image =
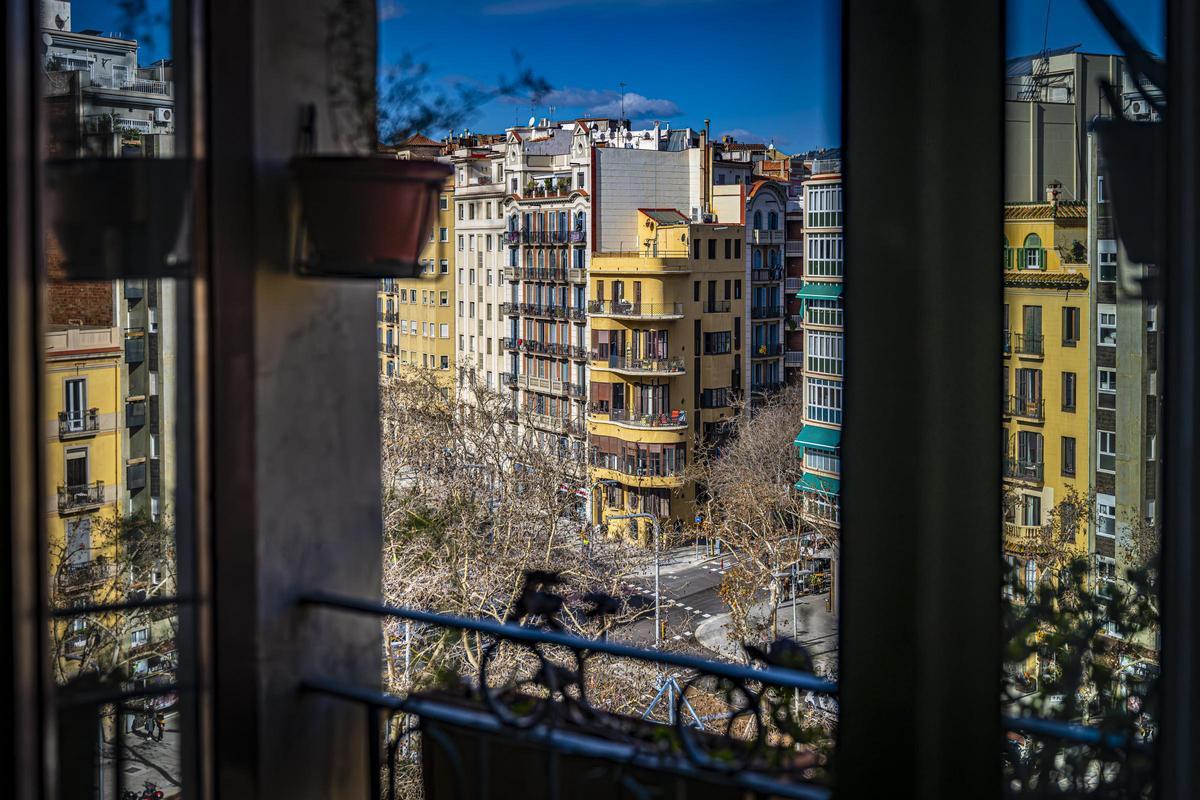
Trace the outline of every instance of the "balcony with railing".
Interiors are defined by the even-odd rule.
[[[680,358],[670,358],[630,357],[613,355],[603,359],[597,354],[592,354],[592,368],[633,375],[685,375],[684,359]]]
[[[1013,334],[1013,347],[1017,356],[1022,357],[1031,357],[1040,358],[1044,356],[1044,335],[1035,335]]]
[[[597,470],[605,470],[625,483],[649,487],[672,487],[681,485],[686,472],[685,465],[677,462],[668,464],[664,459],[653,461],[646,459],[641,460],[628,456],[623,458],[614,454],[595,452],[589,456],[589,465]],[[601,473],[597,477],[608,477]]]
[[[803,351],[793,350],[787,350],[784,355],[784,367],[800,369],[804,367],[804,355]]]
[[[815,175],[840,174],[842,167],[842,163],[841,159],[815,159],[812,163],[811,173],[814,177]]]
[[[804,249],[803,242],[799,240],[788,240],[785,244],[785,257],[791,258],[804,257]]]
[[[661,249],[649,246],[645,251],[627,250],[596,252],[591,253],[591,266],[594,271],[620,273],[655,272],[666,272],[676,274],[690,274],[692,263],[689,251],[683,248],[677,249]]]
[[[783,354],[785,349],[783,343],[777,342],[760,343],[753,346],[751,353],[751,358],[774,358]]]
[[[750,239],[751,243],[764,245],[775,244],[782,244],[784,241],[784,234],[782,230],[778,229],[752,229]]]
[[[1024,525],[1005,522],[1004,527],[1004,548],[1005,552],[1026,557],[1037,556],[1048,551],[1050,543],[1050,534],[1049,529],[1039,525]]]
[[[82,591],[94,588],[114,579],[116,575],[116,563],[104,557],[99,557],[94,559],[76,563],[66,563],[61,565],[55,575],[59,590],[66,592]]]
[[[756,268],[751,270],[751,281],[757,283],[777,283],[783,279],[783,272],[782,268]]]
[[[88,484],[76,485],[60,485],[57,489],[57,505],[60,513],[73,513],[98,508],[106,503],[105,490],[105,485],[103,481],[96,481]]]
[[[705,301],[703,305],[703,313],[729,313],[731,309],[731,300],[721,300],[711,299]]]
[[[1039,484],[1043,482],[1044,463],[1025,459],[1019,459],[1005,458],[1004,463],[1004,478]]]
[[[670,303],[651,303],[622,299],[617,300],[588,300],[588,313],[596,317],[641,320],[681,319],[683,315],[683,304],[678,302]]]
[[[1045,421],[1045,398],[1028,398],[1021,396],[1008,395],[1005,399],[1005,415],[1007,416],[1039,421]]]
[[[90,408],[85,410],[59,411],[58,416],[58,424],[59,436],[62,440],[93,436],[100,431],[99,408]]]
[[[397,324],[399,320],[399,315],[395,312],[377,312],[378,321],[388,324]]]
[[[799,292],[803,286],[803,277],[789,277],[785,278],[785,292],[792,293]]]
[[[754,319],[778,318],[783,316],[783,306],[779,305],[754,305],[751,310],[751,317]]]
[[[686,411],[677,409],[667,412],[648,414],[639,413],[627,408],[613,409],[606,403],[591,403],[588,412],[590,421],[617,423],[625,427],[685,431],[689,425]]]

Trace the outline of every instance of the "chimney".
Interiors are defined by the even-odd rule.
[[[1046,202],[1053,206],[1057,207],[1062,190],[1062,183],[1057,181],[1052,181],[1046,185]]]

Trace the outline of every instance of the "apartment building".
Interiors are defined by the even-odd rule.
[[[1092,479],[1091,422],[1086,398],[1092,397],[1092,372],[1089,368],[1093,340],[1111,338],[1108,328],[1093,328],[1089,305],[1091,270],[1086,262],[1087,204],[1060,199],[1062,188],[1052,183],[1045,202],[1006,204],[1004,212],[1004,281],[1003,426],[1005,499],[1004,550],[1010,561],[1021,563],[1031,583],[1038,573],[1043,526],[1051,523],[1053,509],[1073,492],[1085,499]],[[1083,526],[1074,545],[1082,552],[1087,552],[1087,526]]]
[[[825,158],[812,161],[811,175],[803,181],[803,213],[804,271],[802,284],[798,294],[804,357],[801,373],[804,398],[803,426],[794,440],[803,461],[803,475],[796,488],[803,493],[808,521],[813,527],[840,527],[840,441],[842,420],[844,363],[843,250],[843,198],[841,160]]]
[[[62,607],[93,602],[111,592],[116,578],[115,541],[101,538],[98,528],[102,517],[112,520],[121,515],[125,488],[125,470],[122,443],[124,401],[122,389],[123,349],[121,329],[115,326],[51,325],[45,337],[44,435],[47,490],[46,523],[49,552],[50,595],[55,604]],[[96,644],[88,619],[65,622],[55,631],[63,674],[71,674],[71,660]]]
[[[1155,267],[1133,262],[1118,237],[1110,194],[1105,190],[1105,168],[1095,134],[1090,134],[1088,152],[1089,180],[1087,252],[1094,254],[1095,269],[1089,295],[1089,317],[1096,325],[1088,367],[1094,378],[1087,401],[1093,429],[1089,438],[1094,474],[1090,476],[1095,493],[1096,516],[1089,551],[1095,555],[1097,589],[1104,595],[1134,565],[1129,562],[1139,549],[1134,540],[1156,532],[1159,522],[1161,457],[1159,435],[1162,407],[1160,387],[1162,321],[1158,304],[1148,294]],[[1150,121],[1149,104],[1131,99],[1141,96],[1129,91],[1124,114]]]
[[[462,391],[470,381],[479,381],[492,391],[503,391],[505,318],[506,293],[504,200],[505,196],[504,147],[502,138],[499,144],[470,143],[454,150],[455,214],[455,343],[460,397],[469,397],[471,393]]]
[[[695,487],[684,483],[684,469],[702,442],[713,440],[732,413],[732,394],[742,381],[736,366],[744,348],[740,297],[744,289],[743,225],[693,222],[688,214],[674,208],[645,208],[635,211],[634,222],[644,238],[637,249],[594,252],[589,276],[588,305],[591,333],[588,420],[589,482],[601,488],[595,521],[645,541],[652,531],[646,521],[612,518],[647,512],[676,525],[694,515]]]
[[[377,294],[377,345],[381,378],[391,377],[407,366],[443,372],[447,390],[452,386],[455,354],[454,340],[456,288],[450,262],[456,252],[454,209],[454,179],[449,178],[440,194],[438,211],[433,229],[419,260],[419,273],[413,278],[381,280]]]
[[[507,130],[504,151],[504,240],[508,248],[504,268],[505,361],[502,381],[512,395],[513,416],[527,420],[542,436],[545,443],[574,453],[581,483],[586,472],[585,430],[590,333],[587,300],[588,273],[602,214],[611,214],[612,250],[635,249],[641,237],[630,216],[640,206],[657,206],[660,197],[700,215],[701,158],[681,156],[689,150],[699,154],[700,137],[689,129],[673,129],[657,124],[651,129],[633,131],[628,122],[611,119],[582,119],[567,123],[542,122]]]

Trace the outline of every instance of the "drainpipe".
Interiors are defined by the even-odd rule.
[[[702,140],[703,153],[702,158],[702,214],[711,214],[710,206],[711,180],[710,172],[711,164],[710,129],[710,119],[705,118],[704,123],[704,130]]]

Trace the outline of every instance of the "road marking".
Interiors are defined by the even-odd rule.
[[[674,635],[676,636],[673,636],[673,640],[680,641],[682,640],[682,637],[678,635]]]
[[[688,611],[693,611],[694,609],[690,606],[685,606],[685,609]]]
[[[711,618],[711,614],[705,613],[703,613],[703,617],[706,618]]]

